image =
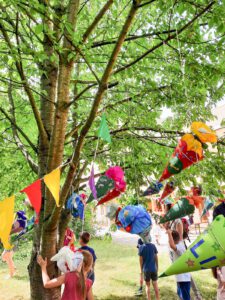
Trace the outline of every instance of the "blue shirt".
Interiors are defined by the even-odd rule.
[[[155,254],[156,256],[158,252],[156,247],[154,244],[150,243],[146,244],[144,244],[139,247],[139,257],[140,255],[143,259],[143,272],[157,272]]]
[[[97,258],[94,250],[94,249],[88,246],[83,246],[79,248],[81,249],[79,250],[84,250],[89,251],[92,255],[94,264]]]

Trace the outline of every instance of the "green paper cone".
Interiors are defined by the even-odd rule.
[[[106,195],[109,191],[113,190],[115,186],[115,182],[107,176],[103,175],[104,176],[101,176],[97,182],[96,186],[97,194],[97,198],[99,199]],[[87,202],[88,203],[94,200],[94,198],[92,194],[91,194],[88,199]]]
[[[109,143],[111,143],[111,138],[109,130],[107,123],[107,122],[105,114],[103,114],[102,117],[99,130],[98,133],[98,137]]]
[[[159,276],[162,277],[190,272],[199,271],[197,270],[207,269],[218,266],[224,266],[225,264],[225,216],[219,215],[208,228],[208,229],[195,240],[183,255],[178,258],[165,272]]]
[[[161,217],[160,222],[161,224],[166,222],[174,220],[178,218],[181,218],[194,213],[195,207],[189,203],[188,199],[184,198],[181,198],[166,214],[164,217]]]

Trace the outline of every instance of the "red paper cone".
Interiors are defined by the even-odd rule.
[[[97,206],[109,201],[119,196],[120,196],[121,192],[115,189],[111,191],[98,202]]]
[[[201,143],[196,140],[195,140],[194,136],[190,134],[185,134],[179,142],[172,156],[172,157],[166,167],[159,181],[161,182],[169,178],[174,175],[179,173],[183,170],[189,167],[193,164],[198,162],[198,161],[203,159],[203,152]]]

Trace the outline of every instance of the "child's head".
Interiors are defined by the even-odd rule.
[[[92,269],[93,263],[93,258],[90,252],[83,250],[81,252],[83,256],[83,262],[81,271],[80,284],[81,290],[83,295],[83,299],[86,299],[86,293],[87,293],[85,281],[85,272],[86,274]]]
[[[82,232],[80,235],[79,242],[81,246],[85,245],[89,243],[91,237],[90,233],[86,232]]]
[[[178,244],[180,240],[180,236],[178,232],[174,230],[172,232],[172,236],[175,244]]]
[[[88,273],[91,269],[93,265],[93,258],[92,254],[89,251],[83,250],[81,252],[83,256],[83,269],[85,273]]]

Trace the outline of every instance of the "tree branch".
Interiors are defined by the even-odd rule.
[[[22,84],[30,102],[33,112],[39,131],[40,135],[44,142],[48,143],[48,139],[47,134],[44,127],[39,111],[36,105],[34,97],[30,88],[22,67],[22,62],[17,59],[13,53],[13,45],[12,45],[9,37],[1,21],[0,22],[0,29],[2,32],[4,38],[14,58],[17,70],[22,82]]]
[[[3,113],[6,118],[7,119],[8,119],[12,126],[14,126],[20,133],[28,143],[34,151],[36,153],[37,153],[37,149],[34,144],[33,144],[29,138],[22,130],[13,120],[8,114],[2,107],[0,107],[0,111]]]
[[[144,58],[149,54],[153,52],[157,49],[165,44],[169,41],[173,39],[174,39],[186,29],[194,23],[196,19],[197,19],[210,9],[216,2],[214,1],[212,1],[200,12],[191,20],[183,26],[178,30],[177,30],[175,34],[171,35],[168,36],[168,37],[145,52],[139,57],[133,61],[126,65],[115,70],[113,73],[116,74],[132,66]]]
[[[138,1],[133,1],[133,3],[129,13],[124,24],[117,42],[113,50],[110,58],[106,67],[103,75],[96,95],[93,103],[92,108],[86,122],[85,123],[81,130],[75,150],[73,155],[73,159],[64,184],[61,193],[60,202],[61,206],[65,201],[67,197],[70,186],[71,187],[76,170],[79,163],[80,153],[84,145],[85,138],[97,114],[98,109],[104,94],[107,88],[109,79],[116,61],[120,52],[123,43],[126,37],[127,33],[131,26],[135,16],[138,9],[138,6],[141,2],[141,0],[136,0]],[[55,207],[51,220],[54,224],[54,219],[57,219],[61,209]]]
[[[92,32],[102,18],[109,9],[113,3],[115,1],[113,0],[108,0],[99,12],[93,21],[86,30],[84,34],[83,35],[82,42],[85,43]]]

